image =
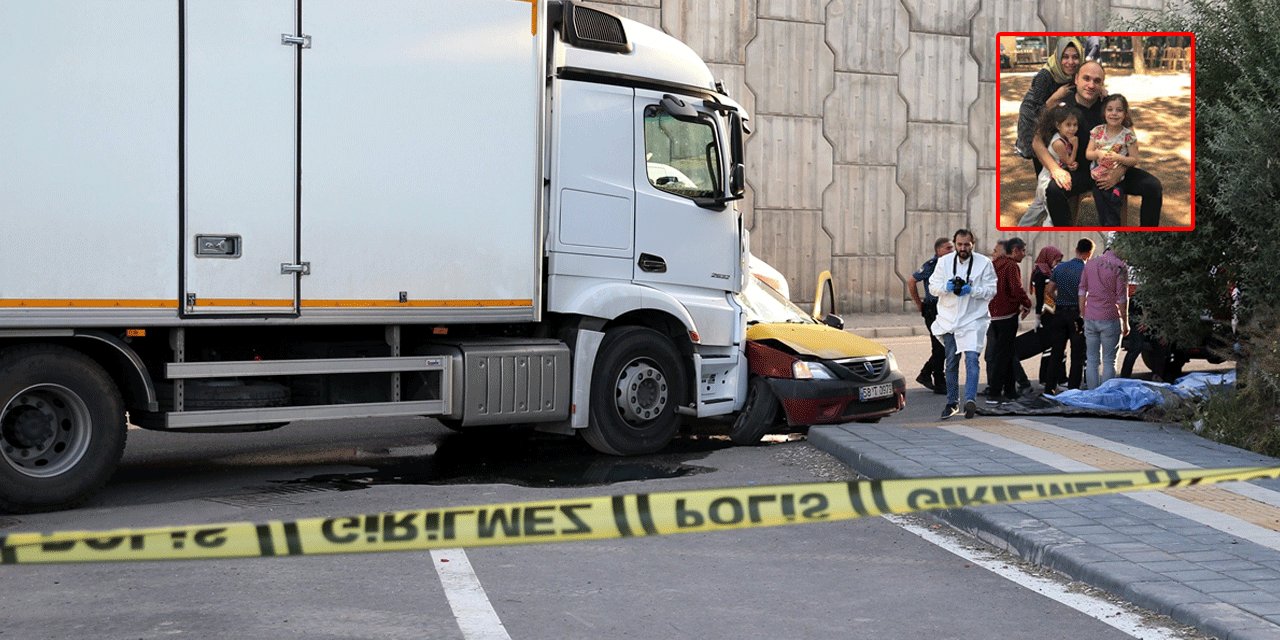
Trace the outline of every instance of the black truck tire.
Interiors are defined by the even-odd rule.
[[[590,394],[589,425],[580,431],[587,443],[600,452],[615,455],[636,455],[656,452],[666,446],[678,431],[680,420],[675,408],[683,402],[686,394],[685,373],[679,352],[670,339],[654,330],[642,327],[627,326],[612,329],[606,333],[595,359]]]
[[[22,345],[0,351],[0,512],[25,513],[69,508],[87,499],[107,482],[122,458],[126,437],[125,411],[119,390],[107,372],[96,362],[76,350],[56,345]]]

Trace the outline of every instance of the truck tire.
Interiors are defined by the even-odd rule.
[[[607,332],[600,346],[594,365],[590,395],[589,426],[582,430],[583,437],[595,450],[612,455],[635,455],[655,452],[665,447],[678,431],[680,420],[675,408],[683,402],[686,391],[685,375],[679,352],[668,338],[653,330],[641,327],[619,327]]]
[[[776,423],[779,409],[779,401],[764,377],[752,376],[749,383],[748,394],[743,408],[736,418],[729,432],[730,440],[736,444],[747,445],[759,444],[763,438]]]
[[[126,437],[125,411],[120,391],[104,369],[90,358],[72,349],[54,345],[23,345],[0,351],[0,512],[23,513],[68,508],[82,502],[105,484],[122,458]]]

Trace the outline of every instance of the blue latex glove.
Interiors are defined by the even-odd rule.
[[[945,283],[945,288],[944,286],[946,292],[953,292],[954,288],[954,281],[949,279]]]
[[[971,285],[965,284],[960,290],[957,295],[962,296],[967,295],[971,293],[972,289]]]

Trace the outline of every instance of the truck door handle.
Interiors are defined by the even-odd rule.
[[[646,253],[642,253],[639,258],[638,265],[642,271],[653,273],[665,273],[668,269],[665,261],[662,257]]]

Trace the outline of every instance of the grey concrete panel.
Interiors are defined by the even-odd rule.
[[[1039,13],[1048,31],[1083,32],[1101,30],[1106,24],[1110,11],[1109,4],[1095,0],[1053,0],[1040,3]]]
[[[833,259],[832,273],[837,302],[837,308],[848,313],[868,313],[901,312],[903,308],[901,301],[904,284],[894,271],[894,258],[890,256],[873,256],[869,257],[837,257]]]
[[[997,142],[996,114],[997,84],[984,82],[979,84],[977,99],[972,105],[969,111],[970,141],[977,150],[978,154],[978,166],[983,169],[995,169]]]
[[[905,215],[905,196],[895,182],[896,168],[888,166],[835,165],[833,179],[824,196],[823,213],[824,225],[833,237],[833,254],[839,256],[893,255],[895,239],[903,227]]]
[[[833,89],[834,55],[822,40],[823,25],[761,19],[757,23],[757,37],[747,46],[746,83],[756,97],[757,110],[761,113],[821,117],[823,109],[823,102]]]
[[[757,116],[755,132],[747,139],[747,163],[755,177],[752,183],[756,190],[754,207],[766,209],[797,209],[820,210],[822,206],[822,193],[832,179],[832,149],[821,132],[822,120],[815,118],[772,116]]]
[[[592,0],[590,4],[603,5],[607,4],[612,5],[628,5],[636,7],[661,8],[662,0]]]
[[[651,0],[642,0],[626,3],[609,3],[598,1],[584,2],[584,5],[603,10],[625,18],[633,20],[661,30],[661,16],[658,6],[659,2],[651,2]],[[637,6],[651,4],[653,6]]]
[[[812,302],[817,275],[831,264],[831,239],[822,226],[821,211],[770,210],[758,209],[751,239],[753,253],[781,271],[788,279],[794,301]],[[840,291],[838,282],[836,288],[838,299]]]
[[[907,113],[906,104],[899,95],[897,78],[890,76],[836,73],[834,89],[826,101],[825,130],[835,149],[835,161],[841,163],[856,163],[892,165],[896,162],[898,149],[907,134]]]
[[[827,23],[826,38],[836,55],[836,69],[842,71],[895,74],[898,68],[898,58],[907,47],[910,27],[908,10],[897,0],[832,0],[827,8]]]
[[[964,125],[908,122],[908,140],[899,148],[898,167],[898,183],[906,194],[906,206],[908,210],[950,211],[965,210],[969,204],[969,190],[977,179],[977,154],[968,141],[968,127]],[[994,203],[985,216],[993,222]]]
[[[899,90],[908,103],[908,121],[963,123],[968,121],[969,108],[978,96],[978,65],[970,56],[967,38],[933,34],[913,33],[908,51],[902,56],[899,80]]]
[[[745,48],[755,35],[757,8],[756,0],[668,0],[661,4],[662,26],[665,31],[686,43],[707,62],[742,64],[746,62]]]
[[[980,78],[984,81],[994,81],[996,77],[996,34],[1002,32],[1041,32],[1046,31],[1044,24],[1039,18],[1036,0],[984,0],[980,9],[971,22],[971,50],[980,67]]]
[[[967,226],[978,235],[979,248],[986,246],[985,239],[994,238],[997,234],[995,209],[996,205],[995,195],[996,181],[996,176],[994,171],[981,168],[978,172],[977,186],[970,192]]]
[[[759,0],[759,18],[777,19],[804,22],[823,23],[825,18],[825,10],[826,0]]]
[[[1121,31],[1128,30],[1134,21],[1149,21],[1158,20],[1165,14],[1165,10],[1150,10],[1117,6],[1112,8],[1110,17],[1107,28]]]
[[[910,24],[913,32],[941,33],[962,36],[969,36],[970,21],[977,12],[981,3],[977,0],[904,0],[904,4],[910,13]]]
[[[1118,8],[1132,8],[1156,11],[1163,9],[1165,5],[1165,0],[1111,0],[1111,5],[1113,9]]]

